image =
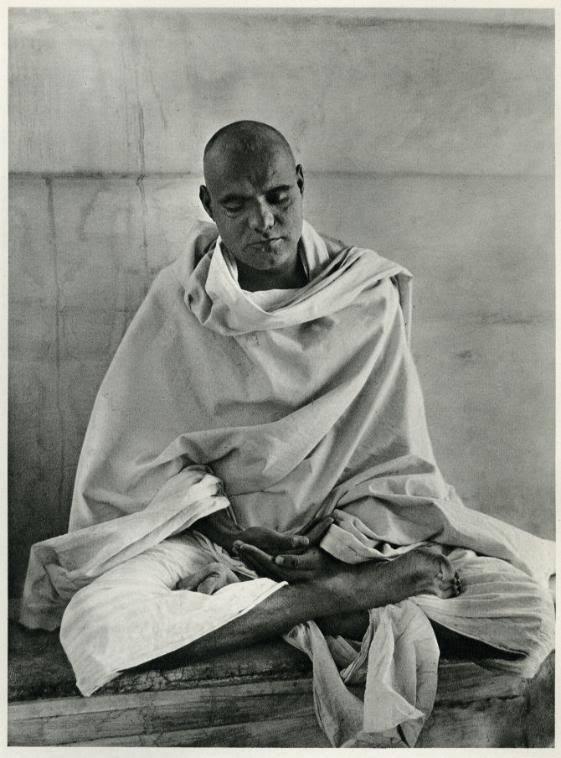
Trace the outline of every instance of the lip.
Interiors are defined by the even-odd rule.
[[[276,237],[274,238],[268,238],[260,240],[250,244],[251,247],[260,247],[269,245],[275,242],[277,242],[283,239],[282,237]]]

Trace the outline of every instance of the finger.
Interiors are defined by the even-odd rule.
[[[307,549],[308,543],[308,539],[301,535],[296,535],[292,536],[264,528],[255,528],[253,527],[246,530],[241,539],[236,541],[234,547],[241,541],[247,544],[253,545],[267,552],[274,554],[278,554],[282,552]]]
[[[271,536],[263,546],[267,550],[271,553],[276,555],[282,553],[297,553],[305,551],[309,546],[308,536],[298,535],[289,536],[287,535],[276,534]]]
[[[248,557],[245,561],[246,565],[256,573],[258,577],[265,577],[273,579],[276,581],[284,581],[286,578],[282,568],[277,566],[273,563],[266,565],[263,564],[258,561]]]
[[[305,570],[303,571],[298,568],[292,569],[286,566],[277,565],[276,561],[276,557],[272,557],[255,547],[250,545],[243,545],[240,549],[240,554],[245,562],[258,573],[269,577],[279,581],[284,581],[293,582],[309,578],[309,572]],[[295,556],[286,556],[291,558]]]
[[[275,564],[289,570],[293,571],[308,572],[316,568],[317,558],[308,554],[301,555],[283,554],[274,558]]]
[[[275,578],[281,578],[279,569],[275,564],[271,556],[266,553],[255,546],[244,543],[240,543],[238,549],[240,557],[252,568],[261,575],[269,576]]]
[[[276,565],[291,569],[299,567],[300,556],[296,555],[286,554],[275,556],[274,561]]]
[[[306,532],[310,545],[316,545],[319,543],[330,527],[334,523],[334,519],[332,516],[328,516],[321,519],[312,525],[311,529]]]
[[[208,594],[212,594],[222,588],[230,584],[239,582],[239,579],[234,572],[225,567],[221,567],[220,571],[209,574],[197,587],[197,592]]]
[[[252,544],[240,541],[236,542],[238,543],[234,543],[237,547],[237,549],[240,555],[248,555],[255,558],[266,561],[272,561],[272,556],[260,548]]]
[[[319,525],[327,521],[331,523],[335,521],[335,517],[331,514],[327,514],[313,519],[308,525],[301,530],[301,534],[309,535],[309,533]]]
[[[177,589],[195,590],[202,581],[215,571],[215,564],[211,564],[204,567],[196,572],[181,579],[176,586]]]
[[[291,583],[311,579],[312,573],[307,566],[303,567],[299,560],[300,556],[290,555],[284,555],[282,556],[277,556],[273,559],[274,571],[271,571],[271,576],[277,579],[287,581]]]
[[[210,575],[197,586],[197,592],[210,595],[214,593],[220,586],[220,578],[216,575]]]
[[[297,535],[290,536],[277,534],[274,539],[274,552],[277,553],[285,551],[304,550],[309,546],[309,540],[307,536]]]
[[[302,581],[308,581],[313,577],[313,573],[306,569],[302,569],[298,567],[293,568],[282,565],[284,566],[277,566],[277,571],[275,575],[277,579],[286,581],[290,583],[294,583]]]
[[[261,560],[265,560],[272,561],[272,557],[270,554],[253,544],[238,540],[233,544],[233,548],[239,556],[248,556],[257,558]]]

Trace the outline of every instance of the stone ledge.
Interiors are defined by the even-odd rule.
[[[89,698],[82,698],[76,690],[73,673],[55,632],[31,631],[12,621],[9,630],[9,745],[71,745],[300,747],[328,745],[314,717],[310,663],[306,656],[280,640],[248,647],[233,654],[217,656],[203,661],[170,665],[169,659],[156,667],[141,666],[126,672]],[[418,747],[545,747],[553,744],[554,714],[554,653],[550,654],[533,680],[486,669],[472,661],[440,660],[439,685],[435,707],[421,735]]]

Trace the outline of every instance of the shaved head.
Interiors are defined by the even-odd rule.
[[[223,127],[212,136],[205,147],[203,160],[205,180],[208,181],[208,174],[213,172],[216,164],[219,171],[226,160],[235,164],[259,156],[266,157],[277,151],[285,154],[293,165],[296,165],[292,150],[286,138],[276,128],[261,122],[245,120],[231,123]]]

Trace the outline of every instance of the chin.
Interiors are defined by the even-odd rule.
[[[250,267],[258,270],[265,271],[269,270],[273,271],[286,265],[295,256],[288,250],[284,249],[282,250],[278,250],[265,256],[261,256],[257,259],[249,260],[246,259],[245,264]]]
[[[259,263],[251,264],[246,264],[250,267],[263,272],[269,271],[273,272],[282,267],[282,265],[286,263],[286,259],[284,257],[273,261],[260,261]]]

